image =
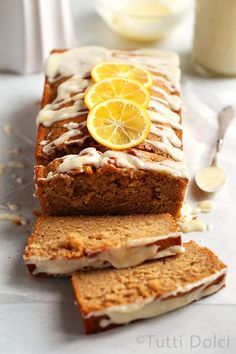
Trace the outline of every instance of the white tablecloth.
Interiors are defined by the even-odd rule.
[[[0,74],[0,105],[1,113],[0,124],[10,123],[21,137],[9,136],[0,131],[1,163],[16,159],[24,161],[27,165],[26,169],[7,169],[4,175],[0,177],[0,204],[15,203],[29,222],[26,226],[16,226],[8,222],[0,221],[0,352],[9,354],[68,353],[129,353],[154,353],[158,352],[183,353],[233,353],[236,349],[235,335],[236,331],[236,268],[235,229],[236,173],[235,162],[236,132],[236,119],[227,135],[220,162],[229,173],[228,181],[223,190],[214,197],[217,207],[213,213],[201,216],[202,219],[213,224],[212,232],[194,233],[184,235],[185,240],[194,239],[214,250],[229,267],[227,287],[211,297],[159,318],[140,322],[101,334],[88,337],[82,334],[82,327],[74,301],[69,279],[35,279],[28,274],[22,260],[22,255],[27,238],[31,231],[33,223],[32,208],[38,206],[32,196],[33,190],[34,141],[36,132],[35,120],[42,92],[43,74],[24,76]],[[192,20],[190,16],[178,31],[167,40],[157,47],[161,48],[175,50],[180,54],[182,69],[182,86],[185,109],[185,149],[192,177],[197,169],[210,161],[217,131],[216,113],[227,104],[236,104],[236,79],[208,79],[200,77],[194,72],[189,53],[191,45],[192,27]],[[78,34],[78,45],[98,44],[113,47],[133,47],[133,44],[122,39],[110,31],[95,13],[92,7],[92,1],[74,1],[74,12]],[[191,183],[188,194],[188,201],[194,205],[204,198]],[[7,154],[8,149],[20,146],[24,151],[16,156]],[[24,184],[17,184],[12,174],[23,177]]]

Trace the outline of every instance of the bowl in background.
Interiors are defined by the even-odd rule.
[[[192,6],[192,0],[96,0],[95,5],[96,10],[110,28],[122,36],[139,41],[157,41],[164,38],[178,26]]]

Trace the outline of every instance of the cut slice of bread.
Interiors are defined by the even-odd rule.
[[[68,275],[77,270],[93,268],[101,268],[111,266],[116,268],[120,268],[138,265],[148,259],[153,259],[173,255],[184,251],[181,240],[181,236],[179,228],[171,215],[167,214],[161,215],[103,216],[77,216],[59,217],[43,216],[38,219],[32,236],[28,239],[28,244],[25,251],[24,258],[26,264],[29,269],[34,275],[39,274],[58,276]]]
[[[227,269],[225,265],[220,261],[216,255],[207,248],[198,246],[195,242],[191,241],[184,244],[186,252],[182,254],[160,260],[150,261],[136,267],[116,270],[112,269],[95,270],[90,272],[78,272],[73,274],[72,278],[72,282],[77,302],[84,322],[85,330],[87,334],[97,332],[139,319],[150,318],[168,312],[213,293],[222,288],[225,284],[225,276]]]

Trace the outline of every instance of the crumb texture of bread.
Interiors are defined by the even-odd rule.
[[[141,170],[131,171],[109,166],[92,171],[89,167],[85,172],[81,173],[75,171],[70,174],[58,174],[53,179],[45,180],[41,179],[40,176],[46,176],[49,170],[47,167],[39,166],[36,172],[37,184],[37,189],[36,194],[40,201],[44,212],[49,215],[65,215],[88,214],[96,214],[101,215],[106,214],[159,213],[157,214],[169,213],[177,217],[179,215],[188,182],[184,179],[174,177],[170,175]]]
[[[64,217],[42,216],[38,218],[34,231],[28,242],[24,255],[25,261],[31,257],[44,257],[50,259],[56,259],[62,257],[71,259],[97,253],[112,248],[117,248],[125,246],[133,240],[137,241],[140,239],[151,238],[179,233],[179,228],[176,222],[170,214],[155,215],[150,214],[146,215],[100,216],[66,216]],[[179,244],[179,240],[174,239],[168,243],[163,241],[163,245],[166,247]]]
[[[78,272],[73,274],[72,282],[75,293],[82,315],[85,316],[94,311],[100,311],[108,308],[112,306],[131,304],[139,302],[149,298],[157,298],[163,295],[176,290],[189,284],[197,282],[222,270],[226,267],[222,261],[212,252],[207,248],[198,246],[195,242],[191,241],[184,244],[186,251],[185,253],[157,261],[153,261],[147,262],[134,268],[115,270],[106,269],[89,272]]]

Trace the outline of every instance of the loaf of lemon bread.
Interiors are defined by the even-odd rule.
[[[46,78],[42,103],[42,107],[37,118],[38,128],[35,175],[36,185],[36,196],[40,202],[44,213],[51,215],[99,214],[156,213],[170,213],[174,216],[178,216],[185,195],[188,179],[182,144],[182,131],[181,102],[179,84],[180,71],[178,65],[178,58],[176,54],[147,49],[133,50],[113,50],[100,47],[86,47],[70,50],[53,52],[49,57],[46,64]],[[111,60],[124,63],[131,63],[144,68],[152,75],[153,83],[149,90],[151,97],[147,110],[151,120],[151,126],[149,135],[142,143],[129,149],[121,151],[116,151],[101,145],[93,139],[88,130],[86,122],[88,110],[84,102],[85,91],[92,85],[91,70],[94,64]]]

